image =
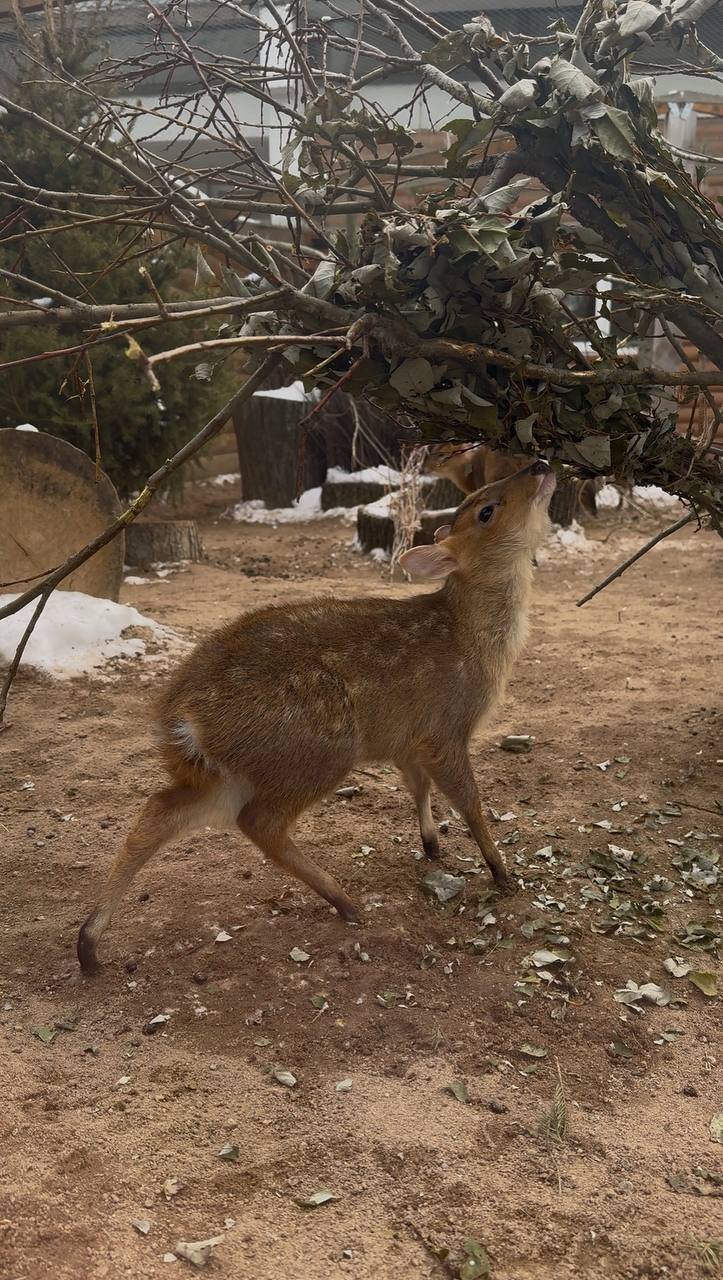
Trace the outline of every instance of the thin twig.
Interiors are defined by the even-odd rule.
[[[84,353],[84,357],[87,373],[94,443],[95,457],[95,477],[97,483],[100,479],[101,455],[100,430],[97,411],[97,404],[91,356],[87,348]]]
[[[4,720],[4,715],[11,686],[16,675],[26,646],[52,592],[52,586],[42,593],[36,607],[17,646],[16,650],[0,689],[0,733],[10,727]]]
[[[602,581],[577,602],[577,607],[582,606],[624,573],[633,564],[641,558],[657,544],[696,519],[695,514],[691,512],[655,535]]]

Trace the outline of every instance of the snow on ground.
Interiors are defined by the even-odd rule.
[[[632,492],[633,501],[639,505],[656,509],[678,508],[682,505],[677,497],[669,494],[658,486],[634,486]],[[599,509],[619,509],[622,503],[621,491],[614,484],[607,484],[596,494],[596,504]]]
[[[633,499],[643,505],[658,508],[682,508],[684,504],[675,496],[668,493],[658,486],[633,486]]]
[[[288,508],[269,509],[261,500],[243,501],[231,509],[230,515],[235,521],[274,525],[301,522],[322,518],[341,518],[350,524],[356,521],[358,506],[333,508],[324,512],[321,505],[321,487],[316,487],[305,492]],[[329,468],[326,479],[335,483],[371,482],[394,486],[399,484],[400,474],[389,467],[382,464],[356,472],[347,472],[341,468]],[[375,514],[390,514],[389,502],[392,496],[391,492],[365,508]],[[422,477],[423,484],[432,483],[431,478]]]
[[[149,641],[155,649],[159,643],[166,649],[179,647],[181,642],[174,632],[138,612],[135,608],[73,591],[56,591],[49,599],[36,625],[25,650],[21,665],[34,667],[61,679],[101,670],[110,659],[146,657]],[[37,603],[32,602],[16,614],[0,620],[0,662],[10,662]],[[0,608],[14,600],[16,595],[0,595]],[[130,628],[146,631],[146,636],[123,634]]]
[[[240,472],[234,473],[223,473],[205,480],[203,483],[208,486],[217,487],[225,487],[229,485],[240,483]]]
[[[583,554],[588,555],[596,547],[586,536],[584,529],[574,519],[569,527],[552,525],[543,545],[535,555],[539,563],[543,563],[560,555],[570,555]]]
[[[351,523],[356,521],[357,507],[341,507],[323,511],[321,504],[321,486],[305,491],[289,508],[268,509],[261,500],[251,500],[237,504],[231,511],[231,517],[237,522],[256,523],[273,525],[305,522],[323,518],[342,518]]]
[[[364,505],[364,511],[371,515],[381,517],[388,517],[393,515],[394,507],[394,500],[397,495],[392,492],[384,495],[372,503]]]

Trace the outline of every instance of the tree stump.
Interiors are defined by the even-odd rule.
[[[163,521],[139,520],[126,527],[126,562],[129,566],[147,569],[156,563],[176,563],[183,560],[197,562],[205,557],[195,521],[186,520]]]
[[[322,510],[326,511],[341,507],[352,507],[371,504],[383,497],[390,487],[381,482],[371,481],[355,481],[351,478],[347,481],[325,481],[322,486],[321,497]]]
[[[562,475],[557,478],[557,485],[550,502],[549,510],[550,520],[555,524],[567,528],[577,516],[579,508],[578,501],[578,483],[569,476]]]
[[[429,488],[425,490],[424,498],[426,510],[435,511],[443,510],[447,512],[459,506],[466,496],[453,482],[445,478],[437,478],[431,480]]]
[[[59,565],[90,542],[120,515],[121,507],[115,488],[103,471],[97,471],[89,456],[64,440],[41,431],[7,428],[0,430],[0,473],[3,491],[0,500],[0,579],[7,584],[1,591],[23,591],[29,579],[37,580],[42,574]],[[122,580],[125,537],[121,534],[62,581],[58,587],[117,602]]]
[[[244,501],[261,499],[269,508],[290,507],[299,493],[322,485],[326,471],[325,453],[316,434],[301,425],[314,403],[293,396],[292,388],[271,388],[279,391],[279,395],[257,394],[239,408],[233,418],[238,452],[242,497]]]
[[[394,542],[394,522],[391,516],[382,511],[361,507],[357,516],[357,536],[362,551],[367,553],[378,547],[391,554]],[[451,521],[457,508],[442,510],[431,510],[423,512],[420,517],[420,527],[414,532],[413,545],[427,545],[433,542],[436,529]]]

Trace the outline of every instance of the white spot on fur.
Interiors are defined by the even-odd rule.
[[[190,761],[201,760],[206,763],[207,759],[200,743],[194,726],[190,720],[184,719],[177,722],[171,727],[170,736],[172,741]]]

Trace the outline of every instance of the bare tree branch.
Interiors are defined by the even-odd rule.
[[[655,535],[620,565],[601,582],[592,589],[577,602],[577,607],[581,607],[623,574],[630,567],[646,554],[656,545],[695,520],[695,514],[689,513]]]

